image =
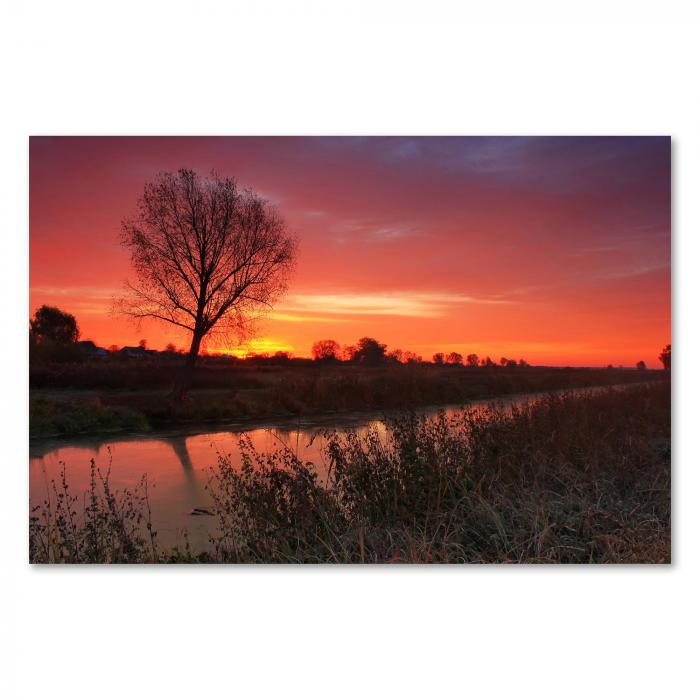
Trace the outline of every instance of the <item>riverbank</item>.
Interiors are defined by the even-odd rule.
[[[670,563],[671,467],[670,382],[657,382],[616,391],[545,397],[529,405],[429,419],[405,415],[385,424],[386,433],[338,433],[328,436],[323,452],[330,469],[323,473],[314,464],[301,461],[290,449],[262,455],[241,441],[242,466],[234,466],[229,455],[220,455],[208,485],[216,526],[206,551],[191,551],[188,546],[163,549],[151,523],[146,480],[135,488],[116,494],[105,475],[93,470],[93,485],[87,494],[73,494],[69,483],[56,483],[53,498],[32,512],[30,527],[30,557],[33,562],[260,562],[359,563],[418,562],[623,563]]]
[[[323,366],[296,368],[199,369],[188,400],[176,404],[169,401],[168,374],[156,373],[149,375],[147,367],[130,368],[121,391],[105,380],[110,374],[103,368],[64,368],[60,379],[40,380],[36,376],[30,392],[30,438],[71,437],[82,435],[109,435],[199,424],[206,425],[361,411],[409,409],[433,405],[452,404],[515,394],[642,382],[663,378],[664,372],[645,370],[529,367],[525,368],[487,368],[416,366],[411,365],[372,368]]]

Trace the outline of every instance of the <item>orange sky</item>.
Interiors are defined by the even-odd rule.
[[[186,339],[173,328],[153,322],[138,327],[108,314],[111,300],[130,273],[128,255],[119,245],[120,219],[132,213],[145,183],[160,171],[186,167],[232,175],[276,204],[300,241],[299,260],[287,295],[259,325],[259,336],[250,348],[261,351],[287,350],[308,357],[313,341],[327,337],[349,345],[365,334],[428,359],[436,351],[525,358],[533,364],[576,365],[634,364],[641,359],[657,367],[660,348],[670,341],[670,138],[373,138],[188,137],[184,138],[32,138],[30,142],[30,313],[42,304],[53,304],[76,315],[82,336],[103,345],[134,345],[146,337],[149,347],[186,346]]]

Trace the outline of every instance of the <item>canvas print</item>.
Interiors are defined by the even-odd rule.
[[[671,140],[665,137],[36,137],[30,138],[29,443],[29,561],[37,564],[82,563],[497,564],[669,563],[671,559]]]

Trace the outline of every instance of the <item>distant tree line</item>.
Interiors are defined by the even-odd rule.
[[[148,349],[146,339],[140,340],[137,346],[98,348],[92,340],[80,340],[80,329],[74,316],[56,307],[45,305],[38,308],[29,325],[30,359],[51,362],[73,362],[85,359],[112,356],[126,359],[143,358],[184,360],[186,351],[170,342],[163,351]],[[458,352],[436,352],[428,362],[415,352],[398,349],[388,350],[387,345],[371,337],[366,336],[359,339],[356,344],[343,346],[333,339],[326,339],[315,342],[311,349],[311,359],[316,363],[342,363],[375,366],[391,364],[430,364],[440,366],[527,368],[531,365],[524,359],[517,360],[503,356],[496,363],[490,356],[480,357],[475,353],[470,353],[465,356]],[[209,363],[233,363],[246,362],[263,365],[305,364],[310,360],[306,358],[296,358],[286,351],[278,351],[272,354],[250,354],[244,359],[225,354],[204,355],[203,361]],[[664,347],[658,358],[666,371],[671,369],[671,344]],[[636,363],[637,370],[647,370],[646,363],[642,360]]]
[[[382,343],[371,337],[362,337],[355,345],[341,346],[337,341],[330,339],[320,340],[314,343],[311,349],[312,359],[317,362],[326,363],[349,363],[371,365],[377,365],[391,363],[416,364],[431,364],[443,366],[495,367],[499,365],[505,367],[529,367],[529,363],[523,359],[517,360],[502,357],[499,363],[492,361],[490,357],[481,358],[475,353],[466,354],[466,358],[461,353],[453,351],[448,353],[440,352],[434,354],[431,361],[425,361],[423,357],[411,351],[405,351],[400,349],[388,350],[386,344]]]
[[[415,364],[431,364],[441,366],[461,366],[493,368],[497,367],[514,368],[527,368],[531,366],[527,360],[502,357],[496,362],[490,356],[480,357],[475,353],[470,353],[465,356],[458,352],[438,352],[432,355],[431,361],[426,361],[419,355],[411,351],[404,351],[400,349],[388,350],[386,345],[370,337],[362,337],[355,345],[341,346],[337,341],[330,339],[320,340],[312,345],[311,354],[314,361],[322,363],[347,363],[373,365],[392,363]],[[664,346],[659,358],[666,370],[671,370],[671,344]],[[647,370],[647,364],[642,360],[636,363],[637,370]]]

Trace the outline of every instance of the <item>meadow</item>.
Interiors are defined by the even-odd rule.
[[[603,369],[534,367],[494,367],[438,366],[427,363],[381,365],[376,367],[348,364],[330,364],[294,361],[279,365],[241,363],[231,366],[201,366],[196,369],[192,388],[186,400],[174,402],[168,398],[178,366],[161,362],[108,360],[77,363],[33,364],[30,369],[30,437],[37,438],[147,431],[152,428],[211,424],[294,416],[305,416],[352,411],[409,409],[424,406],[451,404],[512,394],[634,383],[664,377],[663,371],[613,368]]]
[[[147,476],[134,489],[114,492],[108,476],[92,465],[92,483],[88,493],[73,493],[67,481],[52,484],[45,502],[34,506],[30,516],[30,561],[37,563],[300,563],[669,563],[671,556],[671,385],[667,380],[569,396],[549,395],[521,407],[466,410],[454,418],[422,418],[408,411],[385,423],[385,432],[326,434],[322,465],[301,462],[290,448],[259,455],[243,437],[239,444],[244,466],[235,469],[224,454],[210,470],[209,491],[216,525],[207,551],[192,551],[188,545],[172,549],[162,549],[150,519]]]

